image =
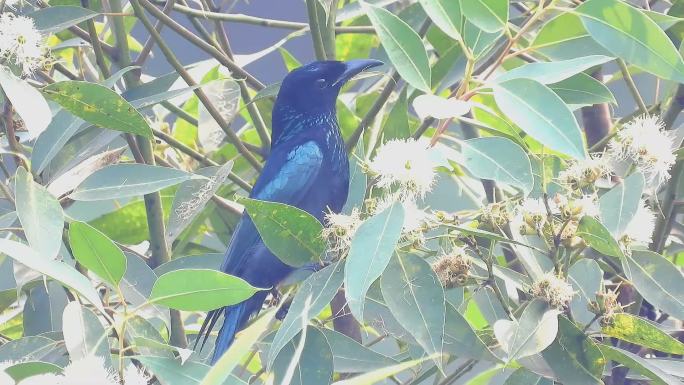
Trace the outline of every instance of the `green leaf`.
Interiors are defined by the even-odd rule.
[[[38,285],[30,289],[23,310],[23,336],[38,335],[45,333],[62,330],[62,314],[69,301],[65,290],[57,281],[48,281],[47,284]]]
[[[139,196],[155,192],[193,178],[205,178],[200,176],[191,174],[181,170],[173,168],[148,165],[144,164],[132,163],[130,164],[119,164],[107,166],[88,176],[75,190],[69,197],[75,200],[92,201],[114,199]]]
[[[0,362],[14,361],[18,358],[29,360],[43,360],[48,359],[49,355],[53,354],[58,346],[62,345],[62,341],[55,341],[49,338],[42,336],[29,336],[10,341],[1,346],[0,347]],[[62,349],[58,351],[61,355],[67,353]]]
[[[345,282],[345,294],[350,310],[358,320],[362,320],[366,294],[372,283],[381,276],[388,264],[401,235],[404,219],[404,210],[401,203],[396,203],[378,214],[368,219],[361,224],[355,234],[351,244],[349,253],[346,259],[344,284]]]
[[[435,355],[433,356],[404,362],[369,372],[347,379],[335,382],[333,385],[373,385],[389,377],[414,367],[429,359],[439,359],[439,356]]]
[[[31,138],[38,137],[48,126],[52,118],[52,114],[50,108],[42,94],[27,82],[17,77],[4,66],[0,67],[0,87],[16,112],[22,119]]]
[[[113,91],[101,85],[83,81],[63,81],[50,84],[42,89],[45,95],[73,114],[95,125],[114,130],[144,136],[148,138],[152,138],[152,131],[144,117],[128,102],[122,97]]]
[[[193,255],[185,257],[175,258],[155,268],[153,272],[159,276],[171,271],[182,269],[202,269],[219,270],[224,258],[224,253],[207,253],[209,254],[197,255]]]
[[[637,355],[630,352],[607,345],[601,344],[598,347],[605,358],[619,363],[652,380],[652,385],[681,385],[681,381],[678,379],[668,374],[658,367],[647,360]]]
[[[80,294],[85,299],[92,304],[99,310],[103,311],[102,304],[98,295],[88,279],[66,263],[49,259],[42,255],[37,254],[34,250],[21,243],[5,239],[0,239],[0,252],[5,253],[16,261],[24,265],[29,268],[56,280],[71,288]]]
[[[498,40],[502,33],[501,31],[492,33],[485,32],[477,27],[466,18],[464,18],[464,26],[462,34],[467,47],[470,48],[475,58],[480,58],[486,55],[494,45],[494,43]]]
[[[644,176],[637,172],[632,174],[600,197],[599,201],[600,215],[601,221],[609,232],[615,237],[621,237],[634,217],[637,210],[641,203],[641,197],[645,183]]]
[[[51,161],[64,146],[67,142],[78,130],[85,122],[64,110],[60,110],[54,117],[47,127],[36,140],[31,156],[31,167],[34,173],[39,174],[44,171]]]
[[[551,379],[545,378],[537,374],[533,373],[528,370],[524,368],[519,368],[510,376],[505,381],[504,385],[553,385],[553,381]]]
[[[48,374],[50,373],[58,375],[62,373],[62,368],[52,363],[39,361],[27,361],[8,366],[4,370],[12,379],[18,383],[27,378],[43,374]],[[2,379],[1,375],[0,379]]]
[[[456,0],[419,0],[419,2],[432,21],[445,33],[454,40],[460,40],[462,39],[460,31],[462,24],[462,19],[460,2]]]
[[[542,352],[542,356],[554,373],[554,378],[565,385],[604,385],[600,379],[603,374],[605,360],[595,342],[565,317],[561,316],[559,320],[559,330],[557,339],[546,350]]]
[[[447,302],[446,308],[443,351],[458,357],[465,357],[493,362],[498,362],[500,361],[492,352],[473,329],[464,316],[459,313],[455,307]]]
[[[287,382],[284,381],[286,373],[290,368],[293,359],[297,358],[295,353],[298,347],[295,342],[300,343],[300,338],[296,338],[290,341],[280,352],[274,362],[272,370],[274,374],[276,384],[301,385],[329,385],[332,379],[333,369],[333,354],[325,336],[320,330],[310,325],[306,330],[306,336],[303,348],[294,369],[292,378]]]
[[[382,295],[387,305],[397,320],[416,340],[428,355],[441,354],[443,350],[445,323],[445,299],[443,289],[431,267],[425,260],[411,254],[405,255],[395,254],[391,260],[381,278]],[[441,366],[441,361],[436,363]]]
[[[634,250],[631,255],[627,255],[622,261],[622,266],[626,276],[633,284],[642,296],[651,304],[677,319],[684,319],[684,277],[680,269],[666,258],[653,252],[642,250]]]
[[[334,330],[325,328],[318,329],[323,333],[332,350],[334,366],[336,372],[345,373],[362,373],[382,368],[397,363],[394,359],[370,349],[351,338]]]
[[[72,222],[69,227],[69,240],[74,258],[82,265],[96,274],[105,281],[116,287],[119,283],[124,275],[126,270],[126,259],[122,251],[105,235],[99,231],[85,223],[81,222]]]
[[[86,8],[75,6],[52,6],[29,13],[27,16],[33,19],[36,29],[43,33],[48,34],[58,32],[98,16],[98,13],[92,11]]]
[[[349,160],[350,168],[349,189],[346,202],[343,208],[342,212],[349,215],[353,209],[360,206],[364,201],[367,185],[367,176],[363,168],[363,159],[365,159],[365,153],[363,141],[359,141],[356,146]]]
[[[325,267],[325,268],[311,275],[304,281],[294,297],[286,315],[282,322],[273,339],[268,353],[268,357],[267,361],[268,367],[272,366],[281,349],[301,331],[304,324],[314,317],[326,308],[337,292],[342,285],[343,277],[343,266],[339,263]]]
[[[610,52],[594,41],[586,30],[581,21],[580,17],[572,13],[561,13],[549,21],[540,29],[532,44],[537,51],[555,60],[559,60],[574,59],[578,57],[590,55],[610,55]]]
[[[406,87],[400,93],[398,99],[392,107],[383,126],[382,132],[383,134],[383,142],[384,142],[394,139],[401,139],[410,137],[411,134],[409,125],[408,110],[408,101]],[[363,159],[363,154],[361,154],[361,159]],[[365,183],[364,185],[364,193],[365,191]]]
[[[398,72],[406,82],[416,88],[426,92],[430,92],[431,77],[429,61],[427,53],[420,37],[410,26],[387,10],[367,3],[362,2],[362,6],[377,32],[383,46]]]
[[[482,137],[461,142],[463,160],[463,164],[474,176],[484,179],[490,179],[500,183],[510,184],[521,189],[527,196],[534,186],[534,182],[531,165],[529,158],[522,148],[509,139],[498,137]]]
[[[592,38],[606,49],[631,64],[662,78],[679,82],[684,82],[684,63],[678,51],[669,38],[655,22],[639,10],[625,2],[617,0],[588,0],[575,9]]]
[[[127,265],[126,272],[119,286],[127,302],[131,305],[137,307],[147,303],[147,300],[158,277],[141,257],[131,253],[126,253]],[[163,321],[166,325],[170,325],[170,317],[168,308],[157,304],[153,304],[150,306],[144,306],[135,313],[148,319],[156,318]]]
[[[504,114],[527,133],[550,149],[560,152],[578,159],[586,159],[586,153],[582,136],[579,126],[568,106],[548,87],[536,81],[528,79],[514,79],[494,85],[494,96],[497,104]]]
[[[163,385],[199,385],[212,367],[199,362],[192,361],[188,361],[183,364],[178,359],[165,357],[140,355],[133,357],[139,361],[157,377]],[[225,384],[238,385],[246,385],[245,382],[231,374],[226,377],[230,379]],[[224,385],[222,381],[219,385]]]
[[[300,267],[313,262],[319,262],[326,246],[325,242],[321,236],[322,225],[315,217],[303,210],[282,203],[263,201],[247,198],[240,198],[239,202],[243,204],[268,249],[282,261],[291,266]]]
[[[97,316],[90,310],[82,306],[76,301],[71,301],[64,310],[63,319],[63,328],[64,342],[69,354],[71,360],[74,361],[94,356],[98,356],[103,359],[106,367],[111,367],[111,359],[108,335]]]
[[[239,303],[249,298],[254,294],[262,289],[253,287],[243,279],[214,270],[194,269],[182,269],[166,273],[159,277],[153,287],[150,295],[149,302],[163,305],[175,309],[189,311],[207,311]]]
[[[672,354],[684,354],[684,344],[663,331],[655,324],[649,321],[627,313],[618,313],[612,319],[610,325],[604,325],[601,330],[606,335],[645,347],[659,351]]]
[[[52,259],[57,256],[62,242],[62,232],[64,224],[64,215],[61,205],[54,196],[47,191],[45,187],[34,182],[32,175],[22,167],[18,167],[16,172],[15,181],[15,191],[17,215],[21,223],[30,246],[44,258]]]
[[[576,235],[582,238],[590,247],[603,254],[619,258],[622,258],[624,255],[619,245],[607,229],[595,218],[588,216],[583,216],[579,223]]]
[[[513,69],[497,77],[495,81],[500,83],[508,80],[522,78],[531,79],[543,84],[550,84],[562,81],[591,68],[612,60],[615,58],[601,55],[593,55],[560,61],[542,62],[529,63]]]
[[[498,32],[504,29],[508,21],[509,13],[509,7],[508,0],[460,0],[461,8],[466,19],[485,32],[491,33]]]
[[[549,84],[549,88],[553,91],[567,104],[573,108],[588,106],[595,104],[607,103],[618,104],[612,92],[600,81],[584,73],[580,73],[557,83]]]
[[[558,322],[557,317],[560,311],[550,308],[546,302],[538,298],[532,300],[525,308],[520,316],[519,320],[513,320],[501,319],[495,322],[493,327],[496,338],[500,343],[502,348],[507,354],[506,362],[509,362],[538,353],[548,347],[555,339],[558,329]]]
[[[594,315],[588,308],[590,302],[595,301],[595,294],[600,291],[603,278],[603,272],[597,262],[591,259],[584,258],[578,261],[571,266],[568,271],[568,280],[577,294],[573,298],[570,304],[570,309],[575,320],[585,325],[590,323],[593,319]]]

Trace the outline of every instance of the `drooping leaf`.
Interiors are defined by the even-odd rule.
[[[253,287],[240,278],[214,270],[192,269],[182,269],[166,273],[159,277],[153,286],[149,301],[167,306],[174,309],[190,311],[207,311],[238,303],[250,298],[253,294],[263,289]]]
[[[272,365],[281,349],[301,331],[302,325],[321,312],[331,301],[341,286],[344,277],[342,264],[336,263],[325,268],[313,274],[304,281],[294,297],[287,314],[272,341],[269,351],[267,363],[269,367]],[[304,305],[308,303],[308,307]]]
[[[54,281],[50,281],[45,285],[37,285],[31,289],[24,305],[23,320],[23,336],[39,335],[45,333],[62,330],[62,314],[68,302],[67,294],[61,285]]]
[[[522,78],[531,79],[543,84],[551,84],[560,82],[593,67],[600,65],[612,60],[612,57],[600,55],[592,55],[561,61],[541,62],[529,63],[513,69],[502,74],[495,79],[498,82],[503,82],[508,80]]]
[[[362,320],[366,293],[374,281],[380,277],[389,262],[395,247],[400,237],[404,219],[404,209],[400,203],[396,203],[385,210],[362,223],[356,232],[352,241],[349,253],[346,259],[345,270],[345,294],[351,311],[358,320]]]
[[[568,275],[568,280],[577,294],[573,298],[570,304],[570,309],[575,320],[585,325],[592,321],[594,314],[589,311],[588,306],[591,301],[595,301],[595,296],[600,290],[603,277],[603,273],[597,262],[591,259],[581,259],[575,263],[569,268]]]
[[[395,365],[389,366],[366,373],[333,383],[333,385],[373,385],[389,377],[414,367],[429,359],[437,359],[439,356],[432,356],[419,359],[403,362]]]
[[[657,308],[678,319],[684,319],[684,277],[680,269],[666,258],[656,253],[643,250],[635,250],[622,260],[622,266],[626,276],[646,300]]]
[[[599,385],[603,384],[600,378],[602,377],[605,360],[595,342],[587,336],[573,323],[562,315],[559,319],[559,329],[557,339],[541,354],[552,371],[556,380],[566,385]]]
[[[408,108],[408,97],[406,89],[403,89],[400,93],[398,98],[389,112],[383,126],[383,142],[384,142],[394,139],[408,138],[411,134],[409,125]],[[363,159],[363,153],[362,153],[359,159]],[[365,192],[365,182],[364,184],[364,194]]]
[[[505,381],[504,385],[553,385],[553,380],[543,377],[528,370],[524,368],[519,368],[510,376]]]
[[[82,7],[74,6],[61,5],[59,6],[52,6],[32,12],[26,16],[33,19],[36,29],[46,34],[58,32],[98,16],[98,13]]]
[[[445,300],[443,288],[431,267],[426,261],[414,255],[401,255],[396,253],[390,261],[385,272],[381,278],[382,295],[387,305],[397,320],[416,340],[428,355],[441,354],[443,350],[445,327]]]
[[[111,367],[111,362],[108,335],[97,316],[88,309],[82,306],[77,301],[73,301],[69,303],[64,311],[63,320],[63,329],[64,341],[71,360],[74,361],[93,356],[101,357],[104,361],[106,367]]]
[[[566,104],[548,87],[536,81],[528,79],[513,79],[498,84],[493,87],[495,100],[502,112],[524,131],[546,146],[551,149],[579,159],[584,159],[586,155],[582,135],[577,122]]]
[[[580,73],[557,83],[549,84],[549,88],[553,91],[567,104],[572,108],[576,108],[596,104],[606,103],[617,104],[615,97],[608,87],[598,80],[584,73]]]
[[[166,357],[139,355],[134,358],[139,361],[147,368],[161,381],[162,385],[199,385],[203,379],[212,367],[199,362],[191,361],[187,361],[181,365],[180,359]],[[233,375],[229,375],[230,382],[225,382],[236,385],[245,385],[246,383]]]
[[[146,303],[158,276],[147,264],[143,258],[131,253],[125,253],[126,259],[126,271],[119,285],[125,299],[131,306],[138,307]],[[151,304],[153,305],[140,307],[135,314],[149,320],[159,319],[167,325],[170,325],[170,318],[169,309],[159,304]]]
[[[113,199],[140,196],[157,191],[193,178],[205,178],[173,168],[132,163],[130,164],[118,164],[105,167],[88,176],[76,189],[70,196],[74,200],[92,201]]]
[[[393,64],[402,78],[414,87],[426,92],[430,92],[431,76],[428,57],[421,39],[411,27],[392,13],[380,7],[362,1],[363,7],[376,30],[383,46]]]
[[[201,87],[209,99],[220,101],[221,108],[218,110],[223,120],[229,123],[234,119],[238,111],[240,99],[240,86],[235,80],[229,79],[224,80],[222,79],[209,82]],[[201,102],[198,107],[198,140],[204,150],[208,152],[218,149],[226,135],[216,120],[212,116]]]
[[[419,0],[419,2],[432,21],[445,33],[455,40],[459,40],[462,39],[460,31],[462,24],[462,19],[460,1],[454,0]]]
[[[576,236],[581,237],[589,246],[603,254],[619,258],[622,258],[624,254],[618,243],[604,226],[595,218],[588,216],[584,216],[580,221],[577,229]]]
[[[671,336],[650,321],[641,318],[628,313],[619,313],[612,317],[610,325],[603,325],[601,331],[606,335],[656,350],[672,354],[684,354],[684,344]]]
[[[343,208],[342,212],[346,214],[350,214],[352,210],[363,202],[365,195],[367,184],[367,176],[363,169],[363,159],[365,159],[365,153],[363,141],[359,141],[356,146],[349,160],[350,164],[350,179],[347,200]]]
[[[57,199],[42,186],[33,181],[32,176],[23,167],[19,167],[16,172],[15,180],[16,202],[17,214],[24,230],[27,239],[31,247],[44,258],[51,259],[55,258],[60,248],[62,241],[62,231],[64,224],[64,216],[62,208]]]
[[[48,126],[52,118],[52,113],[45,99],[41,93],[27,82],[15,76],[10,70],[3,66],[0,70],[0,87],[16,112],[22,119],[31,138],[39,136]]]
[[[444,352],[459,357],[465,357],[493,362],[499,362],[499,360],[491,351],[473,329],[463,315],[457,311],[455,307],[447,302],[446,307],[444,338]]]
[[[72,267],[63,262],[48,259],[41,255],[37,254],[34,250],[23,244],[15,241],[4,239],[0,239],[0,252],[5,253],[16,261],[28,267],[60,282],[76,291],[97,308],[103,311],[102,304],[98,295],[88,279]]]
[[[275,376],[275,383],[280,384],[286,383],[292,385],[329,385],[332,379],[333,369],[333,354],[325,336],[320,330],[312,326],[306,327],[306,336],[302,350],[298,360],[293,367],[292,378],[287,382],[284,381],[286,374],[293,364],[291,360],[297,358],[295,354],[300,338],[295,338],[285,345],[278,355],[273,364],[272,370]]]
[[[502,319],[497,321],[494,325],[494,333],[497,339],[501,344],[502,348],[507,354],[507,361],[511,361],[538,353],[542,351],[552,343],[556,336],[558,329],[558,322],[557,317],[559,313],[556,309],[552,309],[545,301],[539,299],[535,299],[524,308],[519,320],[508,320]]]
[[[460,0],[461,8],[464,15],[469,21],[482,30],[489,33],[498,32],[505,28],[508,21],[509,7],[508,0]]]
[[[159,276],[171,271],[182,269],[208,269],[219,270],[224,258],[224,253],[207,253],[209,254],[198,255],[176,258],[159,266],[154,269],[154,273]]]
[[[603,344],[598,345],[601,352],[607,360],[612,360],[621,364],[652,380],[652,385],[680,385],[682,381],[668,374],[658,367],[647,360],[631,352],[607,345]]]
[[[623,182],[618,184],[600,197],[599,201],[600,215],[601,221],[612,235],[616,237],[622,236],[633,218],[641,202],[641,197],[645,183],[644,176],[640,173],[636,172],[625,178]]]
[[[591,37],[585,28],[580,17],[576,14],[568,12],[563,12],[550,20],[542,26],[532,43],[537,51],[554,60],[571,60],[579,57],[591,55],[610,55],[611,53],[596,42]]]
[[[151,128],[141,114],[128,102],[122,97],[110,89],[98,84],[82,81],[73,81],[69,80],[50,84],[42,89],[45,95],[73,114],[92,124],[118,131],[135,134],[151,138],[152,134]]]
[[[246,198],[239,199],[254,223],[266,246],[282,261],[291,266],[300,267],[310,263],[319,261],[326,247],[325,242],[321,236],[322,224],[313,216],[301,209],[281,203],[263,201]]]
[[[29,336],[10,341],[1,346],[0,347],[0,362],[11,362],[19,358],[30,360],[43,360],[61,344],[61,341],[55,341],[49,338],[42,336]]]
[[[51,373],[54,374],[62,374],[62,368],[52,363],[37,361],[26,361],[24,362],[18,363],[6,367],[4,371],[15,381],[18,383],[27,378],[34,376]],[[0,372],[0,380],[2,380],[2,376]]]
[[[474,175],[479,178],[488,179],[518,187],[526,194],[533,190],[534,184],[532,170],[529,158],[522,148],[509,139],[498,137],[482,137],[461,142],[462,149],[463,165]]]
[[[69,227],[69,240],[74,258],[82,265],[96,274],[105,281],[116,287],[119,283],[124,275],[126,270],[126,259],[122,251],[105,235],[99,231],[85,223],[81,222],[72,222]]]
[[[679,82],[684,82],[684,63],[678,51],[671,41],[655,22],[639,10],[625,2],[617,0],[588,0],[574,10],[579,14],[586,29],[593,39],[609,51],[633,65],[662,78]]]
[[[327,340],[332,351],[335,371],[343,373],[362,373],[386,367],[397,363],[394,359],[370,349],[347,336],[331,329],[321,328],[320,330]]]

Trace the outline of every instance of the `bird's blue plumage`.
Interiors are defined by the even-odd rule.
[[[383,63],[372,60],[356,60],[348,62],[327,61],[315,62],[292,71],[284,80],[274,105],[272,117],[272,148],[264,167],[250,194],[251,198],[288,204],[306,211],[321,221],[326,211],[339,212],[345,203],[349,186],[349,166],[344,144],[336,118],[335,104],[340,89],[344,83],[359,72]],[[222,271],[242,278],[254,286],[265,288],[276,286],[294,269],[282,262],[266,248],[249,216],[244,213],[234,232],[221,267]],[[228,349],[235,335],[262,306],[267,294],[263,290],[244,302],[210,312],[201,328],[199,337],[208,335],[221,315],[225,316],[224,322],[218,334],[212,359],[212,364]]]

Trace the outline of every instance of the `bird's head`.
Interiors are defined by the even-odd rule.
[[[281,103],[293,109],[297,112],[315,114],[334,111],[337,97],[343,85],[356,75],[370,68],[382,65],[381,61],[368,59],[345,61],[317,61],[300,67],[290,72],[282,82],[277,98],[276,105]]]

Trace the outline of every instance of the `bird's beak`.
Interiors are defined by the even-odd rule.
[[[370,59],[358,59],[356,60],[351,60],[344,63],[345,67],[344,71],[338,78],[333,85],[342,85],[360,73],[374,67],[380,66],[384,64],[382,61]]]

